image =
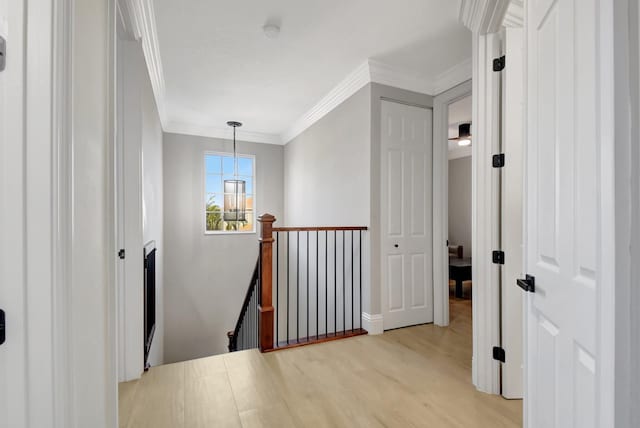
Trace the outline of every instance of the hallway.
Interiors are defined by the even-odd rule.
[[[120,427],[140,428],[147,427],[161,428],[230,427],[515,427],[521,426],[522,402],[506,400],[477,392],[471,383],[471,301],[451,299],[451,325],[447,328],[440,328],[430,324],[389,331],[382,335],[360,337],[265,354],[261,354],[256,350],[239,352],[152,368],[141,380],[120,384]]]

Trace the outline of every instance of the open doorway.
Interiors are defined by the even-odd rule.
[[[448,259],[449,309],[451,325],[469,337],[470,344],[472,335],[472,296],[473,292],[472,269],[472,137],[471,127],[472,107],[472,98],[470,94],[448,105],[448,137],[447,146],[448,168]]]

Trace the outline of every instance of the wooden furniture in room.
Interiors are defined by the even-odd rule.
[[[455,281],[455,298],[463,298],[463,281],[472,280],[472,267],[471,258],[460,258],[450,257],[449,264],[449,278]]]

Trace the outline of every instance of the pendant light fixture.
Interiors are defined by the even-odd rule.
[[[224,213],[223,217],[225,222],[236,222],[235,227],[237,231],[238,228],[237,222],[246,222],[246,181],[238,179],[238,164],[236,148],[236,128],[242,126],[242,123],[235,121],[230,121],[226,124],[233,128],[234,174],[232,179],[224,180]]]
[[[467,146],[471,144],[471,123],[461,123],[458,127],[458,137],[456,138],[449,139],[449,141],[457,141],[459,146]]]

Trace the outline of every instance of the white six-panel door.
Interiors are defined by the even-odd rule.
[[[600,427],[606,402],[602,397],[603,364],[611,353],[603,348],[599,330],[603,322],[601,307],[602,288],[607,286],[605,253],[614,249],[606,247],[603,238],[613,231],[614,219],[603,214],[607,196],[604,188],[613,169],[602,169],[601,156],[606,156],[610,146],[601,132],[605,119],[600,110],[602,81],[599,72],[601,50],[599,46],[599,2],[595,0],[528,0],[527,35],[527,96],[528,132],[526,156],[526,271],[535,277],[535,293],[527,293],[526,324],[526,373],[525,424],[532,428]]]
[[[384,329],[389,329],[424,323],[433,322],[432,227],[432,110],[382,100],[381,115],[381,177],[382,267],[382,306]]]

